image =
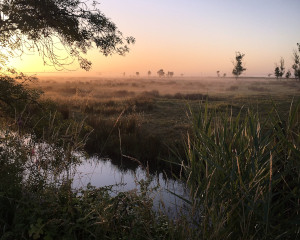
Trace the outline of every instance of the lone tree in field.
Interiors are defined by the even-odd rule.
[[[162,69],[160,69],[157,73],[159,77],[163,77],[165,74],[164,70]]]
[[[300,43],[297,43],[298,48],[298,52],[295,50],[293,54],[294,59],[294,63],[292,67],[294,71],[294,74],[295,78],[299,80],[300,82],[300,56],[299,58],[300,50]]]
[[[169,77],[173,77],[174,76],[174,72],[169,72],[168,70],[167,76]]]
[[[220,77],[220,71],[219,70],[215,73],[217,73],[217,77]]]
[[[148,77],[152,76],[151,75],[151,71],[149,69],[148,73]]]
[[[279,78],[280,74],[280,70],[278,66],[276,66],[274,72],[275,75],[277,79]]]
[[[82,56],[90,49],[95,46],[100,52],[106,56],[115,53],[123,55],[129,51],[128,45],[135,42],[134,37],[124,37],[113,22],[109,19],[97,8],[98,2],[85,0],[0,0],[0,49],[5,49],[9,56],[16,56],[22,54],[27,50],[31,52],[36,52],[42,57],[44,64],[51,65],[60,70],[66,65],[70,64],[77,60],[81,68],[88,70],[91,68],[91,62]],[[2,55],[0,62],[4,63],[5,57]],[[58,50],[63,48],[63,52]]]
[[[136,76],[138,77],[139,76],[139,72],[136,72]]]
[[[285,77],[288,79],[291,77],[291,71],[289,69],[286,73]]]
[[[281,79],[285,72],[284,61],[284,60],[281,56],[280,62],[280,66],[277,65],[277,63],[275,69],[274,73],[277,79],[279,78]]]
[[[236,78],[237,80],[239,76],[245,71],[246,71],[246,68],[243,67],[243,62],[242,64],[243,57],[246,55],[244,54],[239,53],[241,52],[236,52],[236,56],[235,58],[236,60],[232,62],[234,66],[234,68],[232,72],[232,73]]]

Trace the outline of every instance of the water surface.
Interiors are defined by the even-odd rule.
[[[115,165],[113,165],[110,159],[103,159],[95,157],[92,157],[87,159],[74,169],[74,178],[73,187],[75,188],[86,187],[89,183],[96,187],[102,187],[114,185],[113,189],[115,193],[127,191],[135,191],[140,192],[140,188],[139,181],[147,181],[149,174],[139,166],[135,171],[131,170],[122,170]],[[169,179],[161,173],[153,175],[149,176],[151,180],[149,186],[150,196],[154,201],[154,209],[164,211],[169,216],[176,216],[181,212],[185,212],[186,204],[179,196],[184,198],[188,198],[187,190],[184,183],[178,180]]]

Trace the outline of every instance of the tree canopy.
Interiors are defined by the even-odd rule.
[[[284,60],[281,56],[280,62],[280,66],[277,65],[277,63],[274,71],[274,73],[277,79],[280,78],[282,78],[283,74],[284,76],[285,70],[284,64]]]
[[[160,69],[157,73],[159,77],[163,77],[165,74],[164,70],[162,69]]]
[[[294,75],[296,79],[300,80],[300,55],[299,57],[300,51],[300,43],[297,43],[298,48],[298,52],[295,50],[293,54],[294,59],[294,63],[292,67],[294,71]]]
[[[235,62],[233,61],[234,68],[232,72],[232,73],[237,79],[245,70],[246,72],[246,68],[243,67],[243,62],[242,64],[243,57],[246,55],[239,52],[236,52],[236,58],[235,56],[236,61]]]
[[[99,3],[97,1],[63,0],[0,0],[0,48],[5,50],[9,56],[13,56],[24,53],[26,50],[38,52],[45,64],[51,65],[59,69],[63,69],[65,65],[78,61],[82,69],[89,70],[92,63],[82,56],[91,48],[97,47],[101,53],[107,56],[114,53],[122,55],[129,51],[128,45],[135,42],[134,37],[124,37],[113,22],[104,15],[97,7]],[[67,56],[57,54],[58,48],[63,48]],[[5,55],[1,54],[0,64],[5,61]]]

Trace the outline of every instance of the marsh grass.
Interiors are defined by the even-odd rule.
[[[206,106],[196,114],[191,112],[190,116],[193,123],[193,130],[186,143],[186,160],[182,160],[181,165],[186,181],[190,187],[193,199],[192,205],[196,211],[196,224],[201,235],[201,239],[298,239],[300,232],[300,166],[299,162],[300,156],[300,116],[299,111],[300,101],[296,104],[292,103],[289,111],[284,114],[278,112],[278,108],[274,103],[267,116],[261,117],[260,113],[243,107],[237,115],[233,115],[231,109],[225,112],[220,112],[215,109],[210,109]]]
[[[251,78],[242,78],[237,81],[229,78],[224,79],[208,78],[182,78],[164,79],[152,77],[154,78],[75,78],[54,82],[42,80],[38,83],[45,92],[44,98],[51,98],[56,102],[58,110],[64,119],[79,121],[86,119],[87,125],[94,129],[86,145],[86,150],[91,154],[95,153],[103,157],[112,157],[115,163],[123,161],[122,155],[130,156],[140,160],[145,164],[149,163],[151,170],[172,169],[164,160],[172,158],[172,149],[177,148],[180,155],[184,155],[183,140],[185,133],[191,128],[191,124],[186,118],[186,104],[190,105],[194,110],[200,104],[208,100],[210,109],[216,107],[222,112],[231,105],[234,115],[239,111],[240,106],[255,107],[262,113],[268,110],[269,106],[267,102],[271,97],[280,105],[279,110],[295,95],[299,83],[294,81],[277,81],[273,79]],[[120,119],[117,118],[123,113]],[[120,148],[120,138],[122,146]]]

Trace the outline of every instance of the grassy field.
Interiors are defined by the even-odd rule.
[[[86,145],[86,150],[90,153],[112,158],[117,164],[121,159],[125,161],[129,159],[127,166],[132,168],[136,167],[136,162],[131,162],[132,158],[149,165],[152,170],[166,169],[167,162],[158,160],[169,160],[179,155],[184,155],[183,142],[191,126],[191,122],[187,116],[190,108],[197,112],[202,102],[207,102],[209,108],[217,108],[220,112],[230,108],[234,115],[238,113],[241,107],[250,107],[266,115],[273,102],[279,105],[279,110],[287,111],[292,100],[300,97],[300,83],[292,79],[288,80],[280,80],[268,78],[241,78],[237,80],[233,78],[137,78],[59,78],[43,77],[34,86],[42,89],[45,93],[43,97],[52,99],[59,105],[58,109],[66,119],[75,119],[80,120],[85,119],[86,123],[94,129]]]

